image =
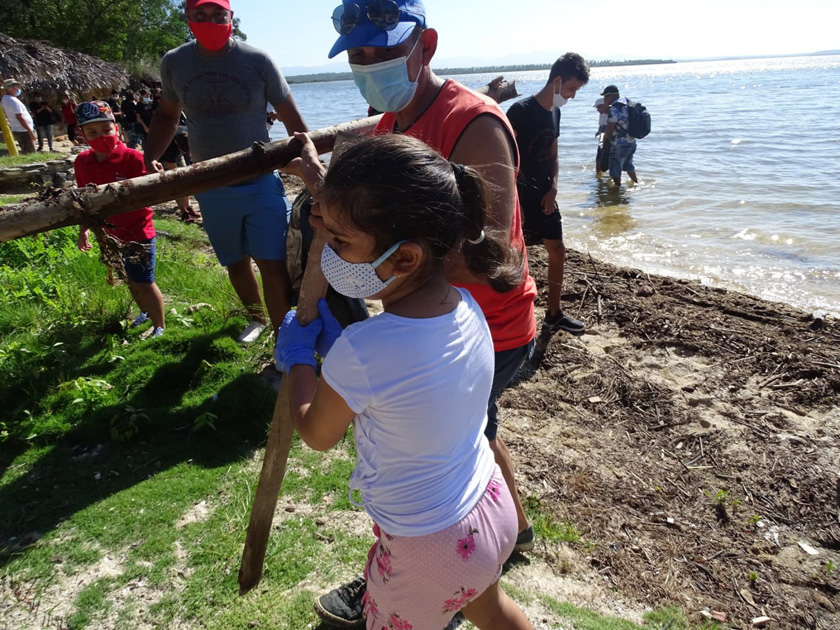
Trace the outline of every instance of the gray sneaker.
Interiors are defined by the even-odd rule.
[[[560,309],[554,316],[550,316],[547,312],[544,319],[544,324],[552,330],[562,330],[576,336],[583,335],[586,329],[586,325],[581,321],[575,319],[567,315]]]
[[[366,626],[363,610],[362,599],[366,591],[366,580],[360,576],[350,582],[342,585],[319,597],[314,604],[315,613],[325,621],[333,625],[345,628],[358,628]]]
[[[527,528],[518,534],[514,548],[515,552],[529,551],[533,549],[535,545],[535,533],[532,525],[528,525]]]

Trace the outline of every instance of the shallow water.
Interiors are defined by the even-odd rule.
[[[840,98],[840,55],[769,59],[701,62],[593,69],[591,80],[563,110],[560,141],[560,202],[567,245],[609,262],[673,276],[692,278],[774,300],[783,301],[812,312],[840,314],[840,125],[835,111]],[[644,103],[652,114],[652,135],[640,141],[635,160],[640,185],[617,188],[594,176],[596,112],[591,106],[604,85],[616,83],[624,95]],[[310,128],[319,128],[364,116],[366,105],[351,81],[292,85],[293,94]],[[544,84],[548,71],[505,74],[508,80],[516,79],[520,95],[532,94]],[[454,77],[471,88],[484,85],[495,75],[477,74]],[[276,123],[272,135],[285,135]]]

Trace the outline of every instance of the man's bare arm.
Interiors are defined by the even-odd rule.
[[[558,149],[557,140],[555,139],[552,146],[551,153],[551,185],[541,201],[543,214],[549,215],[553,213],[556,201],[559,171]]]
[[[468,125],[457,142],[450,156],[450,161],[474,167],[481,173],[488,185],[487,224],[496,229],[503,230],[508,236],[515,206],[515,149],[512,138],[501,121],[489,114],[477,118]]]
[[[610,140],[614,137],[616,129],[617,123],[615,122],[611,122],[607,124],[604,134],[604,140]]]
[[[515,146],[507,129],[499,119],[486,114],[475,119],[467,126],[450,155],[450,161],[470,166],[479,171],[486,181],[488,190],[486,224],[490,227],[503,232],[505,239],[510,240],[510,229],[516,202],[515,171]],[[446,274],[449,281],[458,284],[488,284],[487,277],[474,275],[459,258],[447,265]]]
[[[22,114],[16,114],[16,117],[21,125],[26,129],[30,136],[34,139],[36,135],[34,129],[29,126],[26,120]]]
[[[303,119],[291,94],[287,98],[279,103],[272,103],[279,118],[283,123],[290,138],[296,132],[306,132],[308,129]]]
[[[146,141],[144,153],[144,160],[147,172],[152,173],[156,172],[151,162],[158,160],[169,146],[173,139],[179,125],[181,110],[180,104],[171,101],[162,96],[153,115]]]

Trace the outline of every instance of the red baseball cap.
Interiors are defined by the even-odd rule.
[[[186,0],[186,9],[189,10],[205,4],[214,4],[219,6],[226,10],[230,10],[230,4],[229,0]]]

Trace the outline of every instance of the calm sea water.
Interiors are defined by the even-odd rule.
[[[563,110],[559,144],[560,166],[559,202],[564,219],[564,234],[567,245],[602,260],[655,273],[688,278],[795,305],[811,312],[840,315],[840,126],[835,110],[840,99],[840,56],[701,62],[593,69],[590,83]],[[640,185],[617,188],[594,176],[594,158],[598,115],[591,106],[604,86],[617,83],[623,95],[644,103],[651,113],[653,132],[639,143],[635,159]],[[351,81],[292,85],[293,93],[310,128],[320,128],[363,116],[367,106]],[[519,93],[527,96],[544,85],[548,71],[505,74],[508,80],[516,79]],[[487,83],[494,75],[474,74],[454,77],[474,89]],[[284,135],[280,125],[275,125],[272,134]]]

